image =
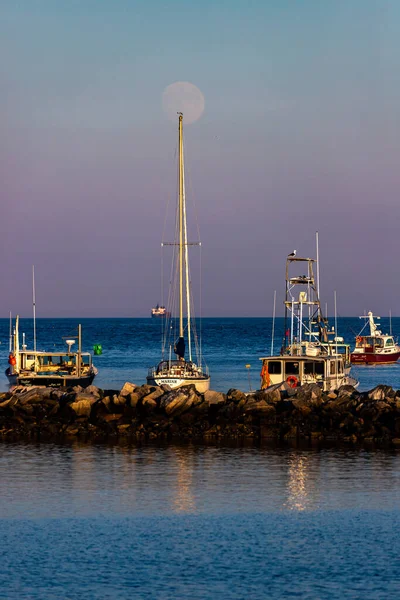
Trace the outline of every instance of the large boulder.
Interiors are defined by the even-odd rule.
[[[77,417],[90,417],[92,406],[99,400],[91,394],[82,393],[78,393],[74,401],[69,405],[71,410],[74,412]]]
[[[33,387],[25,391],[20,394],[18,394],[19,404],[22,405],[33,403],[38,403],[43,402],[44,399],[50,398],[52,390],[51,388],[37,387]]]
[[[202,399],[197,393],[194,388],[194,386],[186,386],[172,391],[162,396],[160,404],[160,408],[165,410],[165,413],[170,417],[176,417],[189,410],[194,406],[201,403]]]
[[[269,403],[274,403],[278,402],[282,399],[280,388],[281,384],[276,384],[262,390],[258,391],[254,394],[254,398],[259,401],[263,400]]]
[[[125,382],[120,392],[120,395],[123,396],[129,396],[132,392],[136,391],[135,390],[138,386],[135,384],[129,382]]]
[[[276,414],[276,410],[274,406],[270,404],[263,400],[250,399],[247,403],[244,408],[244,412],[253,416],[266,417],[273,416]]]
[[[228,391],[227,396],[227,401],[239,405],[239,404],[243,405],[246,403],[247,399],[246,395],[241,391],[233,388]]]
[[[338,392],[338,396],[343,397],[345,396],[352,397],[359,394],[354,386],[348,384],[338,387],[340,388],[336,391]]]
[[[296,389],[296,395],[292,399],[293,405],[297,407],[306,405],[313,406],[318,406],[323,403],[323,393],[321,387],[314,383],[306,384]]]
[[[101,393],[100,389],[96,386],[92,384],[84,389],[84,391],[86,394],[90,394],[97,397],[98,398],[100,398],[101,394]]]
[[[204,401],[210,405],[213,405],[224,404],[226,400],[226,396],[223,393],[211,390],[207,390],[203,395],[204,397]]]
[[[141,408],[145,415],[149,415],[154,412],[157,408],[159,403],[159,398],[163,396],[165,393],[161,387],[156,387],[148,394],[141,399]]]
[[[396,393],[391,386],[383,385],[381,384],[370,390],[367,394],[368,399],[375,401],[383,400],[386,398],[395,398]]]

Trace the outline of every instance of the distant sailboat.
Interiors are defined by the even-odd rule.
[[[200,393],[209,389],[210,379],[207,369],[203,369],[201,351],[197,340],[192,313],[192,307],[191,286],[189,276],[188,244],[187,235],[186,206],[184,164],[183,137],[183,115],[179,112],[179,189],[177,213],[177,239],[171,244],[163,244],[174,246],[178,253],[177,261],[178,279],[178,298],[179,330],[177,340],[175,337],[174,344],[169,338],[169,359],[162,360],[157,366],[150,369],[147,378],[148,385],[160,385],[167,384],[173,389],[186,385],[193,384]],[[172,332],[172,324],[167,317],[165,331],[164,350],[167,346],[167,340]],[[171,295],[171,314],[175,304],[174,300],[176,296],[174,288]],[[188,344],[188,361],[185,357],[186,349],[185,336]],[[196,361],[193,360],[193,340],[195,344]],[[177,358],[171,359],[172,347]]]

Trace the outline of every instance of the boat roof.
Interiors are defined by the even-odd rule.
[[[326,354],[314,356],[302,355],[278,355],[272,356],[260,357],[259,360],[273,360],[296,361],[325,361],[328,359],[335,359],[340,357],[343,358],[343,354],[338,353],[336,354]]]
[[[38,355],[43,356],[76,356],[80,353],[76,352],[60,351],[56,352],[38,351],[30,350],[26,349],[24,350],[20,350],[19,353],[20,354]],[[80,352],[81,356],[91,356],[91,352]]]

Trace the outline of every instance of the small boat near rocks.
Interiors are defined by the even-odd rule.
[[[12,337],[12,343],[8,361],[9,365],[5,372],[10,385],[60,387],[72,387],[78,385],[83,388],[91,385],[98,371],[92,362],[92,355],[88,352],[81,352],[81,325],[78,325],[78,331],[75,337],[78,341],[78,350],[74,353],[71,348],[75,343],[76,339],[66,339],[67,349],[63,351],[51,352],[36,350],[36,341],[34,337],[34,349],[28,349],[25,343],[20,348],[19,337],[19,319],[17,315]]]

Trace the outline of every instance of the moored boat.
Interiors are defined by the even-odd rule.
[[[325,391],[337,389],[346,383],[358,387],[358,381],[350,375],[350,346],[339,342],[339,337],[334,329],[328,330],[328,321],[322,315],[317,282],[314,273],[315,258],[301,258],[292,253],[287,257],[286,264],[285,325],[285,333],[280,354],[262,358],[261,389],[286,381],[292,388],[309,383],[316,383]],[[296,267],[301,274],[293,272]],[[328,338],[334,336],[333,341]]]
[[[85,387],[90,386],[98,372],[92,361],[92,355],[88,352],[81,352],[81,325],[78,325],[78,331],[76,337],[78,341],[78,351],[73,352],[72,347],[75,343],[76,339],[67,339],[66,343],[68,347],[66,350],[49,352],[36,349],[36,339],[34,343],[34,349],[28,349],[24,342],[20,348],[19,337],[19,318],[17,314],[14,330],[12,335],[13,341],[8,360],[9,366],[5,372],[10,385],[58,387],[70,387],[78,385]]]
[[[382,331],[378,329],[375,319],[381,318],[376,316],[370,311],[365,315],[361,316],[360,319],[366,319],[365,325],[355,339],[356,344],[354,349],[351,354],[351,362],[354,364],[368,364],[366,365],[391,364],[396,363],[400,357],[400,346],[395,342],[394,337],[390,334],[382,334]],[[369,335],[362,334],[367,325],[369,325]]]
[[[162,360],[158,365],[149,369],[147,380],[148,385],[169,385],[173,390],[192,383],[200,393],[208,391],[210,384],[210,378],[207,368],[203,364],[201,345],[198,341],[193,313],[188,250],[188,245],[200,245],[200,243],[189,243],[187,237],[186,204],[184,162],[183,131],[183,115],[179,112],[178,140],[179,152],[178,174],[179,186],[177,213],[177,237],[173,243],[163,244],[165,246],[172,246],[174,250],[173,265],[175,269],[170,295],[171,309],[165,321],[164,334],[162,348]],[[177,304],[178,311],[178,327],[176,333],[170,317]],[[176,355],[176,359],[171,359],[172,349]],[[186,360],[186,340],[188,347]],[[168,353],[168,358],[164,357],[165,353]],[[197,355],[195,361],[193,355]]]

